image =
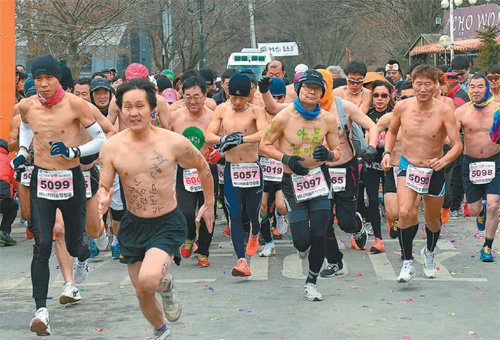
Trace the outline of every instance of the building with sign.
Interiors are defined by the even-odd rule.
[[[468,56],[473,60],[477,55],[481,42],[477,35],[477,31],[484,31],[487,27],[494,26],[500,27],[500,6],[496,4],[486,4],[488,5],[475,6],[460,8],[456,8],[454,12],[454,33],[455,39],[454,44],[454,53]],[[439,41],[441,34],[437,33],[435,34],[421,34],[408,50],[404,56],[409,59],[409,65],[419,62],[423,62],[436,65],[445,64],[449,65],[451,46],[444,48]],[[445,11],[443,17],[443,35],[449,35],[450,31],[449,16],[449,11]],[[500,37],[497,37],[497,43],[500,44]]]

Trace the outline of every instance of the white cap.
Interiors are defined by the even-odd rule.
[[[308,66],[304,64],[300,64],[296,65],[295,69],[295,73],[304,72],[308,70]]]

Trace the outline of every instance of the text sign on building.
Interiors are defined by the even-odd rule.
[[[476,31],[484,31],[487,26],[499,26],[500,22],[500,6],[496,4],[486,4],[488,5],[475,6],[460,8],[462,7],[454,7],[454,38],[473,38],[477,36]],[[443,34],[450,35],[449,14],[449,10],[445,10],[443,18]]]
[[[258,43],[258,48],[262,52],[268,52],[276,56],[298,56],[298,47],[296,42],[279,42],[277,43]]]

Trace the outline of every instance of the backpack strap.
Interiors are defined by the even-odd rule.
[[[350,148],[353,155],[357,155],[350,141],[350,132],[347,118],[346,116],[344,107],[342,102],[342,98],[335,96],[335,100],[337,108],[338,113],[341,121],[341,124],[346,134],[347,142]]]

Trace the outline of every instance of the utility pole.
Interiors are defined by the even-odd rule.
[[[211,9],[205,10],[205,0],[197,0],[198,4],[198,10],[194,11],[188,7],[187,11],[190,15],[194,15],[199,14],[199,59],[198,68],[199,70],[203,69],[205,60],[204,47],[204,43],[203,20],[203,15],[206,10],[209,13],[213,13],[215,9],[215,0],[213,0],[213,4]]]
[[[253,0],[248,0],[248,5],[250,17],[250,29],[251,43],[251,47],[253,48],[257,48],[256,37],[255,30],[254,11],[254,7]]]
[[[162,11],[162,21],[163,41],[167,43],[165,48],[165,44],[162,49],[162,68],[165,69],[166,67],[167,53],[166,46],[168,49],[169,64],[168,67],[171,71],[173,68],[173,50],[172,43],[173,39],[172,34],[172,17],[171,4],[171,0],[168,0],[168,4],[167,8]]]

